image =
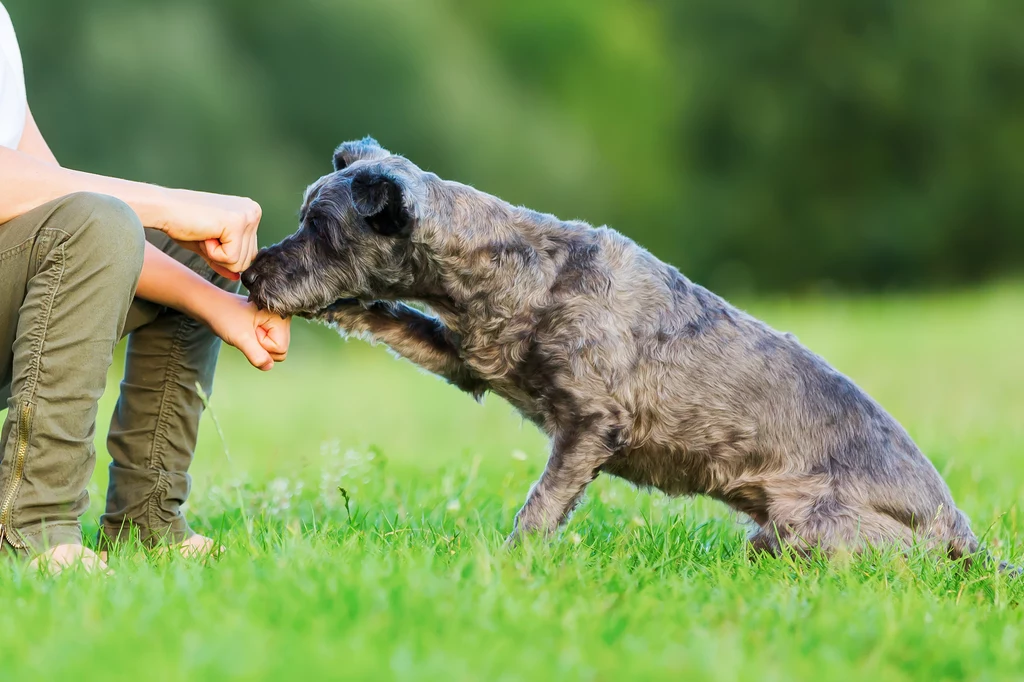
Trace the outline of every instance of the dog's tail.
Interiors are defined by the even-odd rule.
[[[947,510],[941,510],[937,516],[931,530],[933,535],[939,542],[944,543],[948,555],[955,560],[964,559],[964,565],[968,567],[976,561],[980,561],[985,565],[998,565],[999,571],[1017,576],[1024,575],[1022,569],[998,560],[982,547],[971,528],[969,518],[961,511],[953,507]]]

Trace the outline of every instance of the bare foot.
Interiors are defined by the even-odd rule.
[[[164,548],[164,552],[172,549],[177,551],[183,556],[187,558],[202,557],[214,557],[226,551],[225,547],[218,545],[213,539],[200,535],[196,534],[180,543]]]
[[[187,558],[202,557],[214,557],[225,551],[225,547],[217,545],[211,538],[196,534],[181,542],[171,545],[162,545],[157,547],[156,552],[159,554],[164,554],[172,550],[179,552],[182,556]],[[102,551],[99,556],[103,561],[107,560],[108,555],[106,551]]]
[[[113,574],[106,562],[91,550],[81,545],[73,544],[62,544],[53,547],[33,559],[28,566],[34,569],[52,575],[56,575],[69,568],[79,568],[91,573],[95,572],[109,574]]]

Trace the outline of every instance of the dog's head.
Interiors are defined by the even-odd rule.
[[[417,227],[417,206],[427,194],[427,184],[437,177],[423,171],[403,157],[393,155],[368,136],[362,140],[344,143],[334,153],[334,172],[321,178],[307,188],[300,214],[300,227],[295,233],[274,246],[262,250],[241,277],[251,300],[261,307],[282,314],[311,313],[322,309],[341,298],[371,300],[407,297],[417,277],[412,236]]]

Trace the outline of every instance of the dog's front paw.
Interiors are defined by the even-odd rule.
[[[522,535],[517,530],[513,530],[506,538],[502,546],[505,551],[513,550],[521,544]]]

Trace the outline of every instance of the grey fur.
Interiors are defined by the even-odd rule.
[[[490,390],[506,399],[550,436],[553,445],[545,471],[529,493],[510,540],[527,531],[553,532],[565,521],[591,481],[602,471],[672,495],[705,494],[724,502],[754,520],[751,548],[775,554],[785,545],[799,551],[924,542],[959,558],[977,552],[978,542],[939,474],[896,420],[851,381],[791,336],[773,329],[696,284],[618,232],[519,208],[462,184],[442,180],[367,139],[342,145],[335,154],[336,171],[319,179],[305,193],[300,230],[282,242],[261,252],[244,278],[254,302],[282,314],[303,314],[377,341],[477,397]],[[428,305],[436,317],[398,302],[404,300]]]

